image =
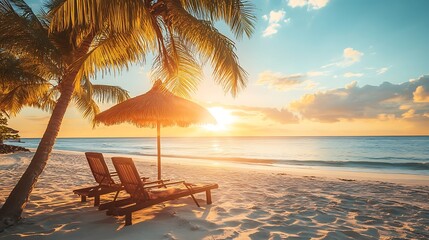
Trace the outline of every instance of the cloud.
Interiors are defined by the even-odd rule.
[[[393,120],[397,118],[396,117],[395,114],[378,114],[377,119],[383,121]]]
[[[233,116],[238,116],[237,121],[245,119],[246,120],[251,120],[251,122],[254,122],[254,118],[258,118],[264,120],[270,120],[281,124],[285,124],[298,123],[300,119],[286,108],[279,109],[275,108],[265,107],[243,106],[232,105],[218,104],[212,104],[211,107],[221,107],[226,109],[230,111]],[[242,122],[238,124],[243,124],[243,122]]]
[[[389,70],[389,67],[385,67],[378,69],[376,72],[377,75],[381,75],[385,73]]]
[[[361,77],[365,75],[362,73],[356,73],[350,72],[346,72],[343,76],[347,78],[352,78]]]
[[[422,86],[418,86],[414,92],[413,91],[413,96],[414,102],[421,102],[425,103],[429,102],[429,92],[426,92],[425,88]]]
[[[306,0],[289,0],[288,2],[288,6],[289,6],[293,8],[299,7],[303,7],[307,5],[308,3],[308,1]]]
[[[265,71],[261,73],[260,72],[257,82],[257,84],[262,85],[266,85],[273,88],[280,90],[285,90],[300,84],[305,80],[304,75],[297,73],[299,74],[284,75],[280,73],[276,73],[269,71]]]
[[[411,118],[415,117],[415,110],[413,109],[409,109],[409,110],[401,115],[402,117],[408,119],[406,118]]]
[[[312,77],[325,76],[329,75],[329,72],[327,71],[309,71],[311,72],[307,72],[307,76]]]
[[[258,79],[256,83],[259,85],[265,85],[269,87],[280,91],[284,91],[296,88],[299,86],[308,89],[312,88],[318,84],[308,79],[310,75],[314,76],[316,75],[320,76],[320,73],[311,72],[304,74],[299,73],[286,75],[281,73],[277,73],[270,71],[265,71],[260,73]]]
[[[366,85],[362,87],[357,86],[355,81],[345,87],[326,91],[320,91],[313,94],[306,94],[301,99],[294,101],[289,105],[289,109],[298,113],[305,119],[323,122],[336,122],[344,119],[349,120],[359,119],[390,118],[419,119],[423,118],[425,114],[429,112],[429,96],[422,89],[429,89],[429,76],[423,76],[413,82],[405,82],[401,84],[394,84],[386,82],[378,86]],[[419,102],[415,104],[416,96]]]
[[[411,105],[403,104],[399,106],[399,109],[404,110],[408,110],[412,108],[412,106]]]
[[[312,9],[316,10],[324,7],[328,4],[329,0],[289,0],[287,5],[293,8],[299,7],[303,7],[307,6],[308,9]]]
[[[273,35],[277,33],[279,28],[281,27],[281,22],[287,23],[290,22],[290,18],[285,19],[286,13],[284,10],[272,11],[274,10],[270,11],[270,12],[268,16],[267,15],[263,15],[262,18],[266,21],[268,21],[268,25],[264,31],[263,33],[263,37],[265,37]]]
[[[298,123],[298,118],[286,108],[279,109],[275,108],[271,108],[243,106],[239,106],[235,108],[235,113],[236,115],[238,111],[251,112],[258,113],[263,115],[263,119],[268,120],[270,120],[283,124]]]
[[[324,68],[335,66],[342,67],[347,67],[352,65],[355,63],[360,62],[362,57],[364,54],[364,53],[349,47],[350,48],[345,48],[343,51],[343,57],[341,61],[336,62],[328,64],[324,66],[321,67]]]
[[[356,87],[357,85],[357,81],[352,81],[352,82],[346,85],[345,88],[346,89],[351,89]]]
[[[360,61],[362,57],[364,54],[361,52],[352,48],[345,48],[343,51],[343,55],[344,59],[342,63],[343,65],[348,66]]]

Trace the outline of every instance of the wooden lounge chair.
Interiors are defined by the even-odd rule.
[[[94,197],[94,206],[98,206],[100,203],[100,196],[106,194],[114,192],[120,193],[118,192],[124,188],[121,185],[116,183],[111,177],[116,175],[115,171],[110,173],[106,164],[103,156],[101,153],[91,152],[86,152],[85,155],[93,175],[98,185],[75,190],[73,192],[81,197],[81,202],[86,202],[87,197]]]
[[[153,205],[187,196],[191,196],[199,208],[199,205],[193,194],[205,192],[206,196],[207,204],[211,204],[211,190],[218,188],[217,184],[196,185],[187,183],[183,181],[154,184],[146,184],[140,180],[139,174],[131,158],[112,157],[112,161],[123,186],[128,194],[130,194],[130,198],[125,199],[105,204],[102,208],[108,208],[107,214],[117,216],[125,216],[125,226],[132,225],[132,213]],[[171,187],[175,185],[179,187]]]

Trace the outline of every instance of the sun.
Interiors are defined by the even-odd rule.
[[[231,115],[231,111],[227,110],[222,107],[210,107],[212,108],[208,108],[208,110],[216,120],[217,124],[209,124],[204,126],[204,128],[210,131],[224,131],[229,129],[229,125],[231,125],[235,120],[234,116]]]

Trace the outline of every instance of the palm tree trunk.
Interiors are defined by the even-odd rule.
[[[79,70],[79,63],[88,51],[94,37],[91,33],[83,42],[75,54],[76,60],[70,70],[64,75],[63,80],[60,85],[61,94],[54,108],[46,130],[28,167],[12,191],[0,210],[0,233],[7,227],[13,225],[20,220],[22,212],[25,207],[29,197],[40,175],[45,168],[57,136],[59,132],[63,118],[65,114],[72,97],[74,89],[74,82]]]
[[[39,177],[46,165],[57,136],[60,129],[61,123],[71,99],[73,91],[73,78],[63,90],[53,111],[46,130],[32,159],[31,162],[26,170],[0,210],[0,232],[5,228],[17,222],[21,217],[22,212],[35,185]]]

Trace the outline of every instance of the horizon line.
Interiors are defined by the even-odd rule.
[[[266,135],[268,136],[161,136],[161,138],[259,138],[270,137],[274,138],[279,137],[277,138],[288,137],[429,137],[429,135],[425,135],[424,134],[420,135],[288,135],[278,136],[276,135],[272,136]],[[56,139],[101,139],[110,138],[115,139],[136,138],[156,138],[156,136],[136,137],[129,137],[125,136],[123,137],[59,137]],[[41,139],[41,137],[22,137],[19,139]]]

